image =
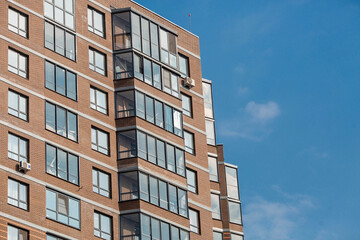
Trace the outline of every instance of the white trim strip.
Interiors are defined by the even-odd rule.
[[[213,231],[220,232],[228,232],[238,234],[244,236],[244,233],[242,232],[237,231],[233,230],[231,230],[228,228],[224,229],[220,229],[220,228],[213,227],[213,229],[212,227]]]
[[[19,47],[35,55],[58,65],[77,74],[82,77],[94,83],[107,89],[111,91],[114,91],[114,88],[109,86],[105,84],[100,81],[94,79],[78,71],[69,67],[69,66],[62,64],[56,61],[55,60],[44,55],[17,42],[2,35],[0,35],[0,39],[2,39]]]
[[[220,194],[220,191],[212,189],[211,188],[210,192],[216,194]]]
[[[220,196],[220,199],[223,200],[228,200],[228,201],[237,203],[241,204],[241,201],[240,200],[232,199],[231,197],[231,199],[227,196]]]
[[[139,126],[140,125],[132,125],[134,126],[121,127],[116,129],[116,131],[136,130],[137,129],[157,138],[165,142],[177,147],[178,148],[182,150],[185,150],[184,146],[180,145],[162,137],[152,131],[150,131],[144,128]],[[146,121],[145,119],[144,121]]]
[[[13,221],[23,224],[41,231],[45,233],[42,234],[46,235],[46,233],[49,233],[66,239],[73,240],[77,240],[77,239],[64,234],[58,232],[35,224],[27,221],[20,218],[18,218],[3,212],[0,212],[0,216]]]
[[[36,134],[30,132],[24,129],[20,128],[2,120],[0,120],[0,124],[16,130],[22,133],[35,138],[39,140],[57,147],[74,154],[78,155],[78,156],[96,164],[106,168],[113,171],[117,172],[118,169],[90,157],[80,153],[65,146],[54,142],[47,139]]]
[[[204,78],[202,78],[202,81],[207,83],[212,84],[212,81]]]
[[[93,0],[90,0],[88,1],[100,7],[109,12],[111,12],[111,9]]]
[[[224,230],[219,228],[213,227],[213,229],[212,227],[213,231],[219,232],[223,232]]]
[[[82,201],[86,202],[95,206],[112,212],[116,214],[117,214],[121,213],[118,210],[111,208],[99,203],[81,196],[77,194],[63,189],[57,186],[48,183],[30,176],[25,174],[22,174],[14,170],[2,165],[0,165],[0,169],[8,172],[28,180],[34,182],[38,184],[55,190],[73,197],[81,200]]]
[[[186,160],[186,164],[193,166],[207,173],[209,173],[209,170],[204,167],[201,166],[195,163],[188,160]]]
[[[208,156],[214,157],[217,158],[219,156],[216,154],[208,152]]]
[[[235,165],[228,163],[224,162],[224,165],[230,167],[238,169],[238,167],[239,166]]]
[[[177,47],[179,47],[177,48],[185,52],[198,59],[201,60],[201,57],[198,55],[194,53],[193,53],[190,51],[178,45]]]
[[[188,201],[188,203],[192,204],[205,210],[212,212],[212,211],[211,207],[206,206],[202,204],[192,200],[189,198]]]
[[[191,129],[196,131],[204,135],[206,135],[206,132],[199,129],[195,127],[188,123],[184,122],[183,121],[183,126],[185,126],[191,128]]]
[[[183,87],[185,86],[180,85],[180,88],[189,92],[192,93],[192,94],[197,96],[198,97],[203,99],[204,98],[203,95],[200,94],[190,89]]]
[[[111,130],[115,131],[117,129],[116,128],[97,119],[81,112],[69,107],[54,100],[46,97],[43,95],[35,92],[27,88],[17,84],[4,78],[5,77],[0,76],[0,81],[2,81],[10,85],[20,89],[24,91],[42,99],[50,102],[62,107],[83,117],[89,120],[99,124]]]

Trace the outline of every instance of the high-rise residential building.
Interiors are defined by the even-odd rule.
[[[1,10],[0,41],[0,181],[2,189],[0,196],[0,239],[20,240],[57,239],[188,240],[243,240],[243,231],[237,173],[237,167],[224,162],[223,145],[216,145],[211,81],[202,78],[199,44],[197,36],[131,0],[1,0],[0,5]]]

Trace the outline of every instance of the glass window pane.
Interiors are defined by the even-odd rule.
[[[170,233],[169,224],[162,222],[161,223],[161,240],[170,240]]]
[[[210,180],[213,181],[218,181],[218,172],[217,159],[213,157],[210,157],[209,155],[208,160],[209,164],[209,168]]]
[[[67,72],[67,97],[72,98],[70,99],[76,100],[77,98],[77,86],[76,75],[68,71]]]
[[[55,67],[52,63],[46,62],[45,63],[45,84],[46,88],[48,88],[54,91],[55,91]]]
[[[167,186],[169,187],[168,189],[169,193],[169,197],[170,211],[176,213],[178,213],[178,209],[177,196],[177,191],[176,187],[175,187],[171,185]]]
[[[55,131],[55,105],[48,103],[46,103],[46,129],[50,130],[51,131]]]
[[[241,208],[239,203],[229,201],[228,203],[229,211],[229,218],[230,222],[238,224],[242,224],[241,213]]]
[[[172,108],[166,105],[164,105],[165,124],[165,129],[171,132],[173,132],[173,115]]]
[[[66,113],[65,109],[59,108],[61,107],[56,107],[56,122],[57,134],[61,135],[65,137],[67,136],[66,127]]]
[[[45,47],[50,48],[48,49],[54,50],[54,25],[50,24],[46,22],[45,23]],[[46,3],[45,6],[47,5]]]
[[[165,144],[164,142],[157,139],[156,141],[157,151],[157,157],[158,165],[161,167],[166,168],[165,151]]]
[[[65,51],[65,31],[57,27],[55,27],[55,51],[60,54],[63,55],[65,54],[64,49]]]
[[[216,194],[211,194],[211,200],[212,214],[212,218],[219,219],[221,219],[220,210],[220,196]]]
[[[153,80],[153,86],[159,89],[163,88],[162,87],[161,77],[160,70],[160,66],[157,64],[153,62],[152,64]]]
[[[61,94],[64,95],[65,95],[65,69],[61,68],[57,66],[56,67],[56,91]]]
[[[185,175],[185,161],[184,152],[182,150],[178,149],[176,149],[176,168],[177,173],[183,176]]]
[[[162,128],[163,128],[164,124],[163,123],[164,119],[163,110],[163,104],[160,102],[156,100],[155,101],[155,121],[156,125]]]
[[[167,167],[167,169],[173,172],[175,172],[175,148],[172,146],[168,144],[166,146]]]
[[[116,95],[116,117],[119,118],[134,116],[135,114],[135,110],[134,91],[125,91],[123,92],[117,92]]]
[[[146,120],[152,123],[154,123],[154,99],[147,96],[146,95],[145,101],[146,99]]]
[[[149,180],[150,190],[150,201],[152,204],[159,205],[158,186],[158,180],[155,178],[150,176]]]
[[[149,195],[148,180],[148,176],[146,174],[140,173],[140,197],[142,200],[149,201]]]
[[[139,189],[138,180],[138,176],[137,172],[129,172],[125,173],[120,173],[119,176],[119,185],[120,197],[120,201],[125,201],[129,200],[138,199],[138,187]]]
[[[139,131],[138,130],[137,138],[138,152],[138,156],[146,160],[147,158],[147,150],[146,139],[146,135],[143,133]]]
[[[137,92],[136,93],[136,113],[138,117],[145,118],[145,98],[144,94]]]
[[[147,146],[148,152],[148,160],[153,163],[156,164],[156,151],[155,138],[152,137],[148,135],[147,138],[147,142],[148,148]]]
[[[160,207],[166,209],[168,209],[168,198],[167,183],[163,182],[164,181],[159,180],[159,191],[160,203]]]

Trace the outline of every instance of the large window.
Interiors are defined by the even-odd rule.
[[[93,169],[92,171],[93,181],[93,192],[97,193],[103,196],[110,198],[111,196],[111,185],[110,174],[104,172],[97,169]]]
[[[231,233],[231,240],[244,240],[244,237],[241,235]]]
[[[125,201],[129,200],[138,199],[139,197],[139,192],[138,173],[136,172],[127,172],[125,173],[120,173],[119,176],[119,185],[120,197],[120,201]]]
[[[94,127],[92,127],[91,130],[91,137],[92,149],[101,153],[106,154],[104,155],[109,155],[109,134],[106,132]]]
[[[88,30],[102,37],[105,37],[105,29],[104,14],[99,11],[95,10],[94,8],[88,7]]]
[[[183,126],[181,112],[167,105],[160,102],[155,99],[140,92],[131,90],[132,91],[116,92],[116,107],[117,111],[116,114],[118,118],[133,116],[135,115],[146,120],[147,121],[167,130],[181,137],[183,133],[182,124]]]
[[[21,161],[28,162],[28,140],[24,138],[17,136],[13,134],[9,133],[8,136],[8,158],[18,161]]]
[[[217,159],[214,157],[212,157],[208,156],[209,172],[211,182],[212,181],[218,182],[218,168]]]
[[[68,196],[50,189],[46,189],[46,217],[59,222],[76,228],[80,228],[80,201],[77,199]]]
[[[186,131],[184,131],[185,150],[187,152],[193,154],[195,154],[194,139],[194,134]]]
[[[173,68],[177,68],[177,55],[176,40],[176,36],[173,34],[163,29],[160,29],[160,36],[161,56],[161,61],[173,67]]]
[[[187,186],[189,191],[195,193],[197,193],[197,173],[195,171],[188,169],[186,169],[187,182]]]
[[[221,219],[220,202],[220,196],[216,194],[211,194],[211,202],[212,214],[212,218],[217,219]]]
[[[213,121],[206,119],[205,124],[206,122],[206,130],[207,140],[207,144],[214,145],[215,145],[215,132],[214,121]]]
[[[76,38],[75,40],[75,35],[51,23],[47,22],[45,22],[45,47],[65,57],[75,61],[75,45]]]
[[[28,17],[27,15],[16,10],[11,8],[9,8],[8,11],[8,29],[13,32],[16,33],[21,36],[27,38],[28,36]]]
[[[45,0],[44,3],[44,15],[49,18],[71,29],[75,29],[75,11],[74,0]]]
[[[184,114],[189,117],[192,117],[192,101],[191,97],[184,94],[181,94],[182,100],[182,104],[183,114]]]
[[[179,149],[156,138],[150,135],[144,133],[138,130],[135,136],[135,130],[131,130],[117,133],[118,142],[118,159],[128,158],[137,156],[155,164],[161,167],[165,168],[182,176],[185,176],[185,162],[184,151]]]
[[[45,87],[62,95],[74,100],[77,100],[77,75],[61,67],[47,61],[45,61]]]
[[[238,184],[237,169],[232,167],[227,166],[225,167],[226,175],[226,180],[228,197],[231,198],[239,200],[239,191]]]
[[[28,78],[28,56],[24,54],[9,48],[8,51],[8,69],[9,71],[18,75],[24,78]]]
[[[8,204],[18,207],[25,210],[28,210],[28,185],[12,179],[8,179]]]
[[[45,105],[46,107],[46,129],[51,131],[57,134],[67,138],[71,140],[76,141],[78,140],[77,123],[77,114],[75,114],[61,107],[48,102],[47,101]]]
[[[135,240],[135,239],[150,240],[150,239],[157,240],[189,240],[189,232],[177,227],[142,213],[132,213],[134,214],[121,215],[120,220],[120,239]]]
[[[28,240],[29,236],[29,232],[26,230],[10,225],[8,225],[7,228],[7,239],[16,240]]]
[[[107,98],[107,93],[100,90],[91,86],[90,89],[90,107],[104,114],[107,114],[108,105]]]
[[[223,238],[222,233],[218,232],[215,232],[214,230],[213,235],[213,240],[223,240]]]
[[[23,120],[27,121],[28,119],[28,97],[10,90],[8,92],[8,113]]]
[[[63,150],[50,145],[46,143],[46,172],[52,175],[77,185],[79,184],[79,163],[78,156],[72,154]]]
[[[89,48],[89,68],[94,71],[102,75],[105,75],[106,77],[106,55],[92,48]]]
[[[200,232],[199,221],[200,223],[199,218],[199,212],[195,210],[191,209],[189,209],[190,226],[190,231],[195,232],[193,233],[197,233],[199,234]]]
[[[147,202],[149,202],[155,205],[185,217],[189,216],[188,215],[188,211],[187,192],[182,189],[165,182],[157,178],[141,172],[127,172],[123,173],[119,173],[120,201],[124,201],[131,200],[139,198]]]
[[[95,236],[103,239],[110,240],[112,239],[112,218],[104,214],[98,212],[94,212],[94,234]]]
[[[204,82],[202,83],[203,89],[204,103],[205,113],[205,117],[212,118],[213,118],[213,112],[212,95],[212,89],[211,84]]]
[[[229,220],[231,223],[242,224],[241,208],[241,204],[237,202],[228,201],[229,215]]]
[[[163,82],[164,91],[174,96],[178,97],[179,95],[178,76],[169,71],[164,68],[162,68],[162,72]]]
[[[123,12],[121,13],[117,13],[112,15],[113,17],[113,34],[114,50],[116,50],[127,49],[131,47],[131,34],[130,17],[130,13],[128,12]]]
[[[115,79],[120,79],[129,78],[134,76],[133,59],[133,53],[129,52],[125,53],[121,53],[114,55],[114,60],[115,70],[114,68],[115,75]]]
[[[181,73],[188,77],[189,75],[189,58],[180,54],[179,55],[179,69]]]

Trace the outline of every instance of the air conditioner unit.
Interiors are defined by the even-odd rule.
[[[19,166],[19,170],[23,170],[27,171],[31,170],[31,164],[23,161],[20,161]]]
[[[185,77],[183,81],[183,83],[185,87],[189,87],[190,88],[195,86],[195,80],[189,77]]]

